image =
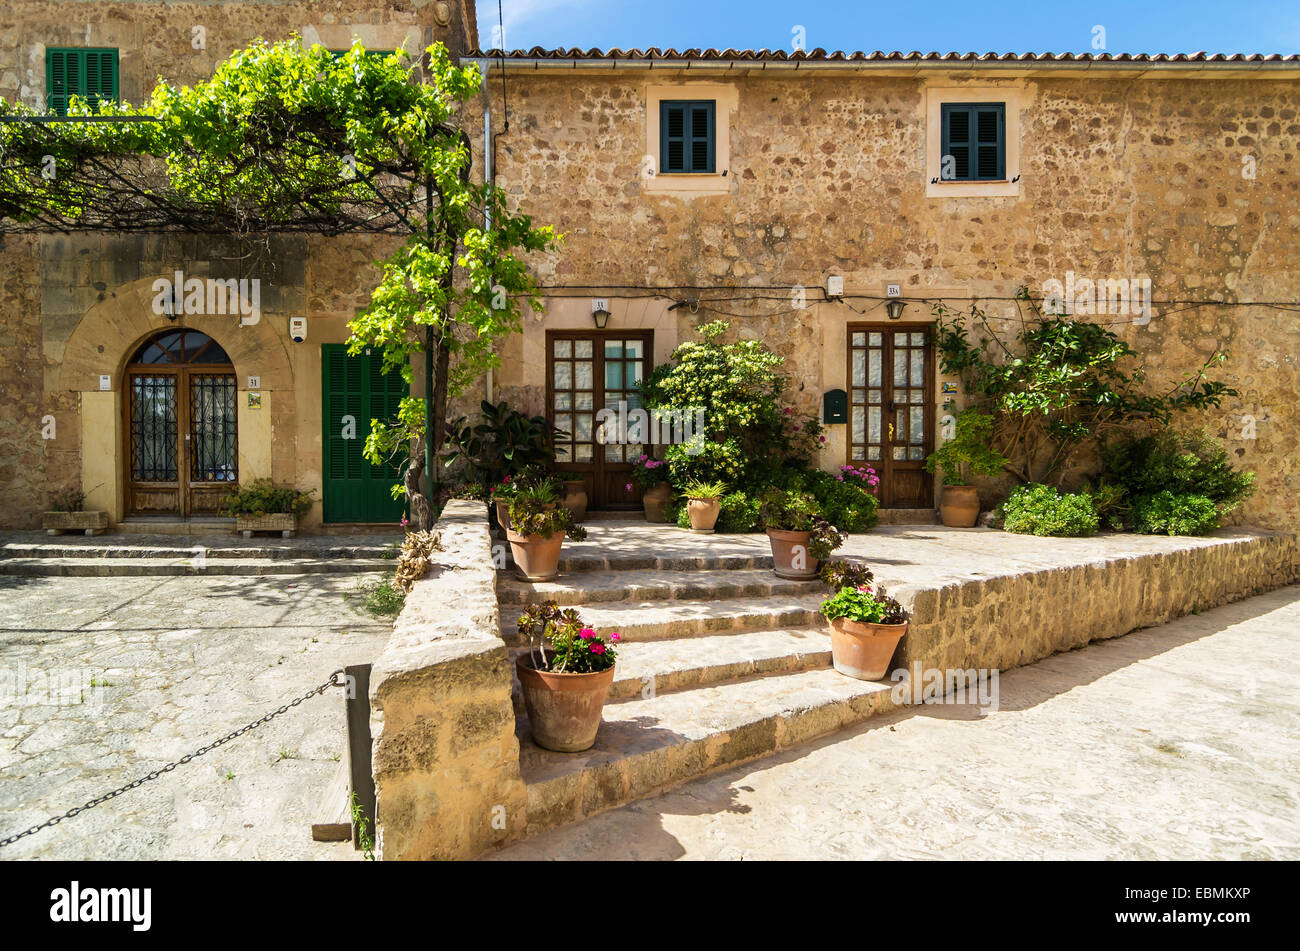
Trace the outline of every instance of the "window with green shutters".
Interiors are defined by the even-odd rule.
[[[942,142],[941,179],[951,181],[999,181],[1005,179],[1005,103],[944,103],[942,107]]]
[[[326,523],[377,522],[398,522],[405,512],[405,499],[393,500],[390,487],[401,482],[400,459],[397,464],[376,466],[366,461],[363,452],[372,419],[390,420],[396,417],[401,399],[409,393],[409,387],[397,371],[387,374],[382,373],[382,352],[376,348],[356,356],[349,356],[345,344],[322,345],[323,519]]]
[[[665,173],[713,173],[715,169],[716,136],[715,127],[715,102],[710,100],[702,101],[673,101],[665,100],[660,102],[660,172]]]
[[[102,48],[46,48],[46,90],[48,112],[66,116],[70,98],[74,96],[87,100],[94,108],[101,101],[117,101],[119,96],[118,49]]]

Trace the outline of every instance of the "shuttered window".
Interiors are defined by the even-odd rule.
[[[70,98],[74,96],[87,100],[94,109],[100,101],[117,101],[119,96],[118,50],[106,48],[46,48],[46,87],[48,112],[66,116]]]
[[[942,104],[942,141],[941,178],[945,180],[968,181],[999,181],[1005,179],[1005,103],[1000,103]]]
[[[715,169],[716,136],[715,129],[715,101],[671,101],[665,100],[660,102],[660,138],[661,142],[660,171],[664,173],[713,173]]]

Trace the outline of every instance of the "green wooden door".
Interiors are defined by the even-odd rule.
[[[328,344],[322,346],[323,471],[323,519],[328,523],[377,522],[399,522],[405,511],[405,500],[391,498],[391,487],[400,482],[400,465],[373,466],[365,459],[363,452],[372,419],[389,420],[395,418],[402,398],[408,394],[410,388],[396,371],[386,375],[382,373],[382,355],[378,349],[350,357],[344,344]]]

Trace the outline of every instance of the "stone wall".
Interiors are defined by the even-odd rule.
[[[676,311],[676,339],[690,339],[696,325],[729,310],[735,334],[763,340],[787,358],[799,406],[816,411],[822,393],[843,379],[844,353],[827,346],[829,330],[848,321],[884,318],[876,302],[860,299],[793,310],[789,289],[801,284],[815,303],[828,274],[843,275],[848,294],[883,295],[887,283],[899,283],[910,300],[904,321],[930,321],[929,302],[938,299],[1011,298],[1022,284],[1038,295],[1048,279],[1150,277],[1156,301],[1297,301],[1300,297],[1300,182],[1294,171],[1300,136],[1295,73],[1257,77],[1204,70],[1200,78],[1152,71],[1141,77],[1094,70],[1087,78],[1031,69],[987,80],[978,68],[958,72],[677,70],[659,63],[653,73],[628,68],[511,71],[509,133],[498,138],[497,179],[521,209],[566,233],[563,250],[542,262],[538,272],[558,296],[570,288],[575,306],[620,285],[682,288],[669,296],[689,297],[693,288],[736,288],[768,299]],[[1236,518],[1275,527],[1300,527],[1300,457],[1294,400],[1300,389],[1300,318],[1278,308],[1157,303],[1150,324],[1133,324],[1131,316],[1098,316],[1142,354],[1155,389],[1180,381],[1220,349],[1229,357],[1216,374],[1242,393],[1217,411],[1184,419],[1225,440],[1241,464],[1258,472],[1259,490]],[[930,99],[977,89],[1018,102],[1019,194],[1001,197],[931,197],[926,179]],[[693,81],[734,88],[727,183],[723,194],[695,194],[650,188],[642,174],[647,150],[647,90],[677,82],[688,99]],[[995,303],[1003,335],[1018,326],[1014,302]],[[844,439],[833,434],[823,466],[844,463]],[[499,85],[493,80],[495,127],[501,129]],[[624,301],[612,300],[616,329]],[[518,381],[523,394],[544,380]]]
[[[480,503],[451,501],[437,524],[442,546],[428,575],[414,586],[397,621],[392,638],[373,668],[371,683],[373,754],[380,856],[387,860],[464,859],[521,834],[526,822],[526,791],[519,772],[519,747],[511,698],[512,671],[508,651],[500,635],[494,571],[485,507]]]
[[[43,399],[40,320],[39,315],[39,238],[0,236],[0,255],[5,263],[0,270],[0,366],[5,368],[0,378],[0,488],[0,524],[34,528],[40,520],[37,505],[43,508],[47,500],[46,474],[48,446],[61,434],[56,421],[53,432],[43,425],[43,418],[52,411]],[[76,433],[75,420],[65,420],[63,434]],[[67,481],[60,479],[51,488],[67,488]]]

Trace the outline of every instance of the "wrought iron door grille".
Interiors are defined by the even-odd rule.
[[[131,380],[132,406],[131,421],[132,479],[139,482],[175,482],[177,477],[176,443],[177,429],[176,376],[161,376],[133,376]]]
[[[190,478],[192,482],[238,482],[236,423],[236,386],[234,376],[225,374],[191,374],[190,379]]]

